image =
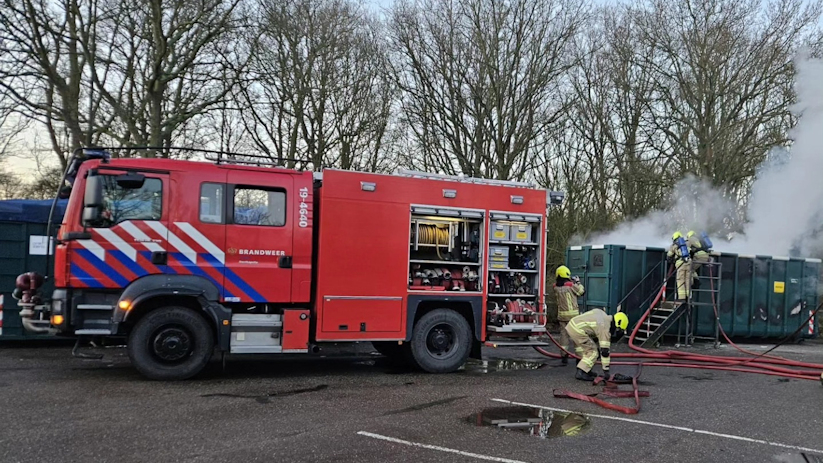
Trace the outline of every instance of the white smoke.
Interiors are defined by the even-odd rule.
[[[591,243],[636,245],[665,247],[671,243],[671,233],[676,230],[705,230],[713,233],[712,238],[715,250],[749,254],[810,256],[823,254],[823,144],[823,60],[803,59],[797,62],[796,88],[798,101],[791,110],[798,118],[798,124],[789,132],[793,143],[789,149],[776,148],[770,153],[769,160],[758,171],[748,204],[743,232],[726,241],[730,227],[738,218],[737,203],[704,181],[688,176],[676,185],[666,209],[654,212],[641,219],[620,225],[614,231],[586,240]]]
[[[674,187],[664,209],[655,211],[637,220],[623,223],[611,232],[593,237],[588,242],[600,244],[616,244],[659,247],[668,247],[671,243],[671,237],[674,231],[680,230],[685,234],[689,230],[722,230],[727,228],[727,222],[736,215],[736,203],[725,197],[722,192],[712,187],[710,183],[694,176],[688,175]]]

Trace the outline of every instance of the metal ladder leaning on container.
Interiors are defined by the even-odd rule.
[[[671,300],[667,297],[661,298],[645,321],[640,327],[635,339],[639,341],[641,347],[654,346],[676,323],[678,327],[678,345],[682,336],[685,340],[684,345],[690,345],[695,338],[692,317],[693,313],[701,307],[713,307],[719,296],[721,279],[721,263],[712,258],[709,262],[702,263],[698,273],[699,286],[692,286],[689,296],[686,301],[673,300],[676,287],[668,288],[668,275],[666,297],[672,291]],[[717,347],[719,341],[719,320],[715,320],[715,336],[711,339]]]

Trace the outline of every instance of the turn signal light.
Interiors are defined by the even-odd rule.
[[[61,325],[64,323],[64,316],[62,315],[53,315],[51,318],[51,324],[56,326]]]
[[[130,310],[131,306],[130,302],[126,300],[122,300],[124,301],[120,301],[118,305],[120,309],[127,311]]]

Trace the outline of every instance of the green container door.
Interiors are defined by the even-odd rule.
[[[55,336],[30,334],[24,330],[19,315],[19,308],[16,301],[11,294],[15,286],[16,277],[20,274],[29,271],[37,271],[42,273],[46,268],[46,255],[29,255],[30,236],[45,236],[46,230],[46,224],[17,222],[0,222],[0,292],[3,296],[2,325],[0,340],[35,339],[54,339]],[[51,280],[44,285],[43,294],[50,294],[53,289],[53,284]],[[34,252],[40,252],[38,247]]]
[[[720,290],[716,300],[721,325],[731,338],[779,338],[793,334],[802,326],[799,336],[815,337],[819,334],[816,321],[809,324],[807,320],[818,304],[821,261],[817,259],[784,258],[768,256],[745,256],[728,253],[714,253],[713,258],[721,263]],[[665,250],[660,248],[630,247],[619,245],[569,247],[566,254],[566,264],[574,275],[580,276],[586,288],[586,294],[579,300],[582,311],[600,307],[612,315],[621,301],[632,326],[646,310],[659,289],[668,266],[665,262]],[[696,301],[705,305],[694,306],[692,314],[692,324],[696,336],[713,338],[715,334],[715,316],[710,292],[696,292]],[[705,266],[699,271],[703,277],[708,276],[709,266]],[[708,286],[710,281],[704,278],[701,283]],[[651,276],[643,281],[646,274]]]
[[[623,309],[629,317],[632,324],[637,320],[651,301],[645,296],[659,288],[663,277],[664,266],[658,264],[665,260],[665,251],[660,248],[629,247],[620,245],[589,246],[574,246],[567,249],[566,264],[574,275],[579,276],[587,291],[579,300],[581,311],[599,308],[610,314],[616,313],[618,305],[628,295],[623,304]],[[631,291],[654,269],[659,275],[655,278],[650,278],[636,291]]]

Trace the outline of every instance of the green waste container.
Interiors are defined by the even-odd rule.
[[[569,246],[566,252],[566,264],[574,275],[579,276],[586,289],[585,293],[578,301],[583,312],[594,308],[600,308],[611,314],[616,313],[618,305],[622,303],[622,310],[628,315],[632,325],[643,314],[653,300],[653,295],[663,282],[665,270],[665,251],[661,248],[652,248],[618,245]]]
[[[26,332],[21,323],[17,302],[12,296],[16,278],[19,274],[29,271],[45,272],[47,263],[48,241],[46,235],[47,231],[48,215],[52,201],[16,200],[0,201],[0,294],[3,304],[0,310],[0,341],[36,339],[58,339],[53,336],[45,334],[35,334]],[[60,201],[53,220],[57,222],[61,221],[66,201]],[[51,294],[54,282],[50,278],[44,286],[43,294]],[[48,263],[53,267],[53,258]]]
[[[821,260],[767,256],[753,256],[713,252],[713,258],[721,264],[720,290],[717,299],[721,326],[730,337],[745,338],[783,338],[800,329],[799,336],[806,338],[818,337],[817,321],[808,319],[819,303]],[[613,315],[620,304],[633,325],[647,309],[660,288],[668,268],[665,256],[666,250],[661,248],[617,245],[570,246],[566,252],[566,264],[574,275],[579,275],[586,288],[586,293],[579,301],[582,310],[601,308]],[[696,302],[706,303],[692,308],[692,322],[695,336],[715,337],[715,319],[710,292],[696,293]],[[703,276],[708,276],[709,266],[700,269]],[[674,284],[672,275],[669,284]]]

